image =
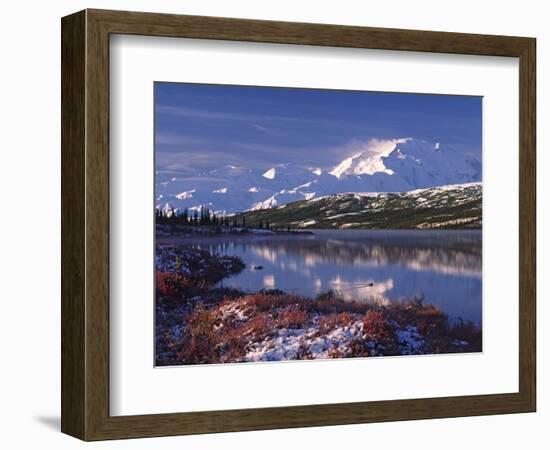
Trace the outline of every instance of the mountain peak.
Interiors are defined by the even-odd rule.
[[[266,170],[251,169],[243,166],[226,166],[190,177],[183,176],[158,178],[156,188],[157,208],[166,208],[165,201],[176,209],[199,207],[201,205],[211,205],[213,210],[229,214],[248,210],[278,207],[291,202],[347,192],[400,192],[447,185],[480,181],[482,173],[481,159],[474,154],[463,152],[436,141],[431,142],[414,138],[403,138],[387,140],[373,140],[355,145],[355,151],[329,171],[313,166],[304,166],[293,163],[276,164]]]
[[[274,179],[276,175],[276,168],[272,167],[274,168],[271,168],[264,173],[263,174],[262,176],[268,179]]]
[[[394,171],[388,168],[384,164],[384,158],[397,148],[398,144],[404,144],[411,140],[411,138],[399,138],[401,139],[384,140],[372,139],[362,146],[361,151],[344,160],[328,173],[339,178],[347,176],[373,175],[377,173],[384,173],[388,175],[393,175]]]
[[[348,172],[350,168],[354,165],[354,161],[359,158],[363,155],[363,153],[359,153],[355,155],[345,159],[339,164],[331,171],[329,173],[334,176],[338,178],[340,178]]]

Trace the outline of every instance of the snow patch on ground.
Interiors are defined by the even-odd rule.
[[[280,329],[274,336],[266,338],[262,342],[253,344],[245,356],[244,361],[276,361],[302,358],[321,359],[329,358],[334,353],[344,356],[351,354],[351,342],[364,338],[362,321],[357,321],[348,326],[336,328],[324,336],[320,335],[318,327],[314,326],[300,329]]]
[[[421,353],[422,348],[424,344],[424,340],[418,331],[416,327],[412,326],[408,326],[401,330],[397,330],[395,333],[398,340],[400,353],[404,355],[412,355]]]
[[[347,224],[343,224],[338,228],[342,229],[346,229],[359,226],[362,225],[359,223],[345,223]]]
[[[222,319],[224,320],[230,317],[234,318],[240,321],[244,321],[248,320],[248,316],[245,312],[240,304],[236,303],[232,303],[225,306],[221,309]]]
[[[360,212],[352,212],[350,213],[346,213],[338,214],[326,217],[327,220],[335,219],[338,218],[348,216],[358,215],[362,213]]]

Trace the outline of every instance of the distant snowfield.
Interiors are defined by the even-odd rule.
[[[439,142],[432,142],[411,138],[402,138],[389,140],[370,140],[359,153],[347,158],[330,170],[282,163],[263,171],[254,171],[248,168],[231,165],[189,177],[158,174],[156,186],[156,207],[167,211],[188,209],[195,210],[205,206],[221,214],[231,214],[244,211],[252,211],[277,207],[300,200],[314,200],[331,195],[353,193],[363,196],[377,196],[385,193],[406,192],[415,194],[436,186],[440,189],[452,189],[481,182],[482,171],[480,158],[458,151]]]

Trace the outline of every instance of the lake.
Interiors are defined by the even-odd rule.
[[[184,244],[219,254],[239,256],[247,266],[240,274],[222,281],[222,286],[233,287],[252,292],[264,289],[280,289],[286,292],[312,297],[332,289],[345,299],[377,303],[398,302],[422,296],[426,304],[435,304],[452,318],[460,318],[481,323],[482,315],[482,232],[477,230],[467,231],[446,230],[442,231],[400,230],[384,231],[359,230],[314,230],[312,235],[293,235],[240,237],[194,238],[187,239]]]

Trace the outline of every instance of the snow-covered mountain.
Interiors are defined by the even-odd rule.
[[[227,166],[190,177],[169,177],[157,176],[156,187],[156,207],[167,210],[198,209],[204,206],[216,211],[228,214],[265,209],[300,200],[309,200],[323,196],[348,192],[400,192],[437,186],[481,181],[481,160],[439,143],[410,138],[384,141],[378,141],[352,156],[345,159],[329,171],[314,167],[308,168],[286,163],[256,171],[245,167]]]

